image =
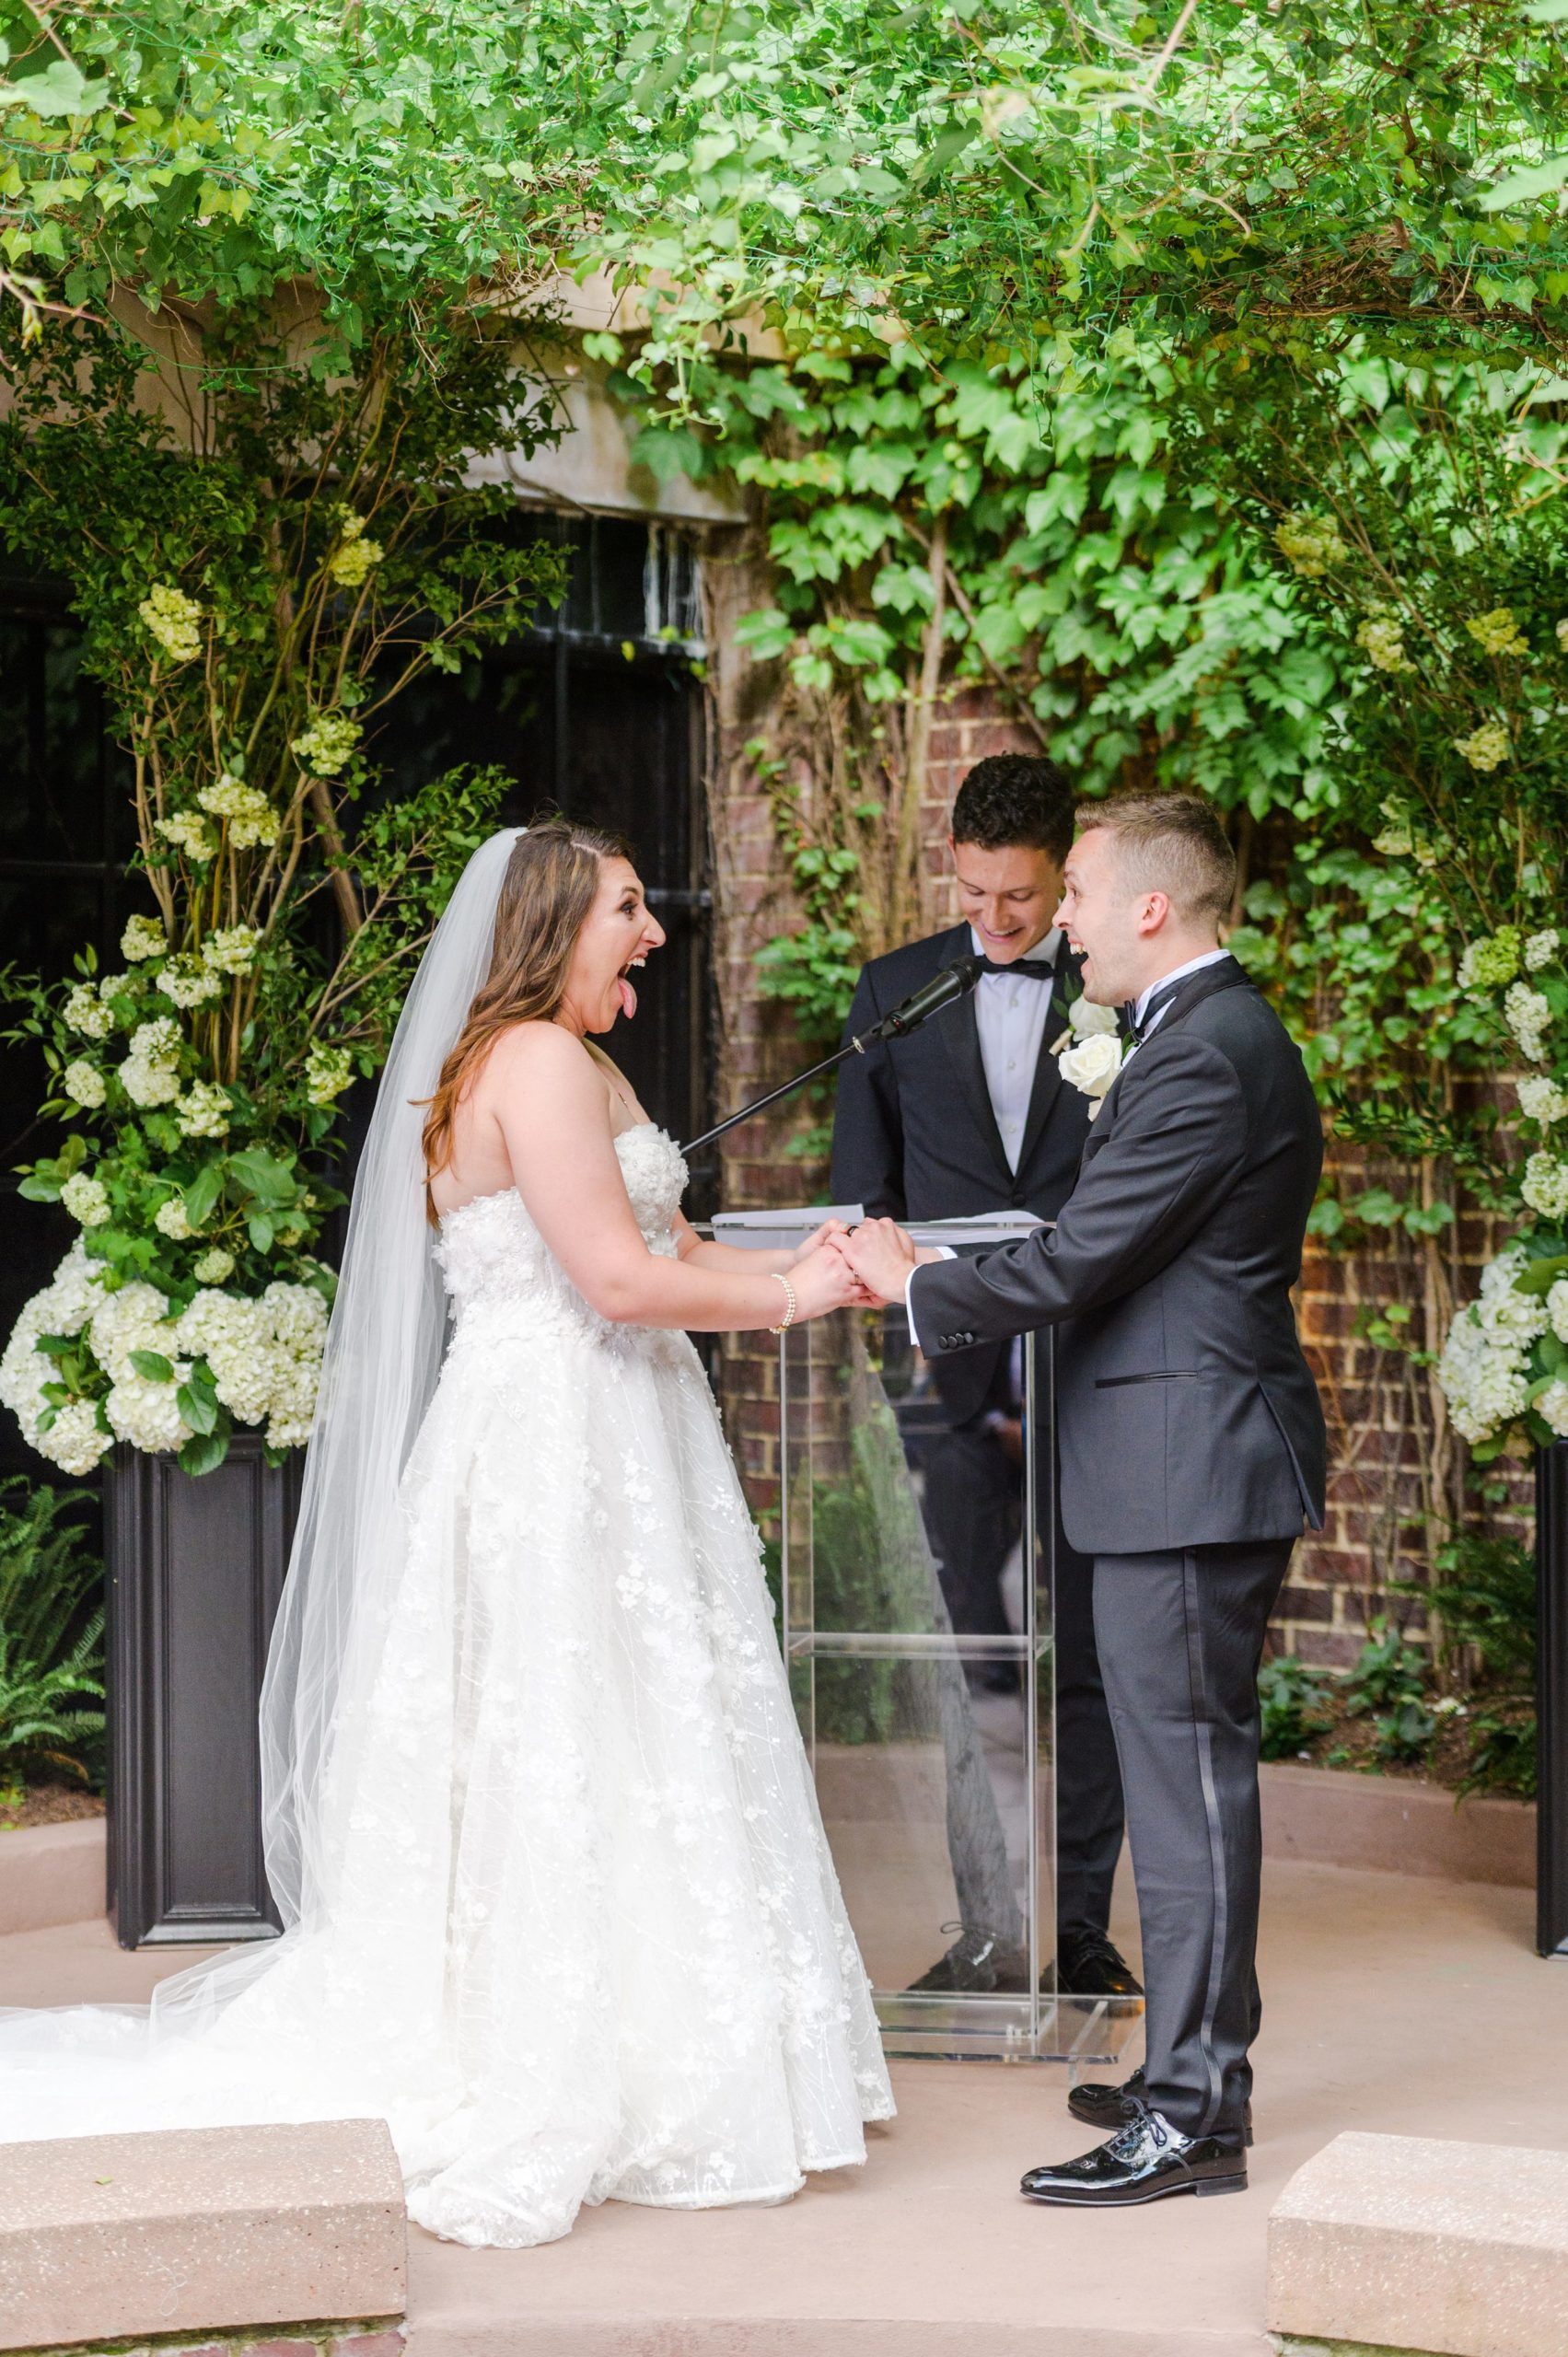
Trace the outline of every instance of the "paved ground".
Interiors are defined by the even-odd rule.
[[[1065,2118],[1063,2077],[1050,2066],[903,2064],[896,2070],[901,2117],[876,2136],[868,2167],[821,2180],[783,2210],[677,2214],[611,2205],[587,2216],[568,2241],[532,2253],[468,2252],[413,2235],[411,2357],[1264,2357],[1262,2273],[1266,2212],[1287,2176],[1341,2129],[1353,2128],[1550,2147],[1567,2147],[1568,1968],[1530,1954],[1531,1898],[1516,1891],[1294,1864],[1267,1868],[1262,1974],[1268,2013],[1261,2048],[1252,2190],[1243,2197],[1088,2218],[1025,2205],[1015,2191],[1023,2166],[1082,2148],[1084,2133]],[[177,1959],[119,1954],[98,1925],[0,1939],[0,2003],[136,1998]]]

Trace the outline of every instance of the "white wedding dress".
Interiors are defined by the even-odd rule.
[[[679,2208],[784,2200],[810,2171],[861,2162],[864,2123],[894,2111],[865,1977],[845,1915],[794,1718],[753,1529],[699,1359],[684,1335],[608,1324],[590,1310],[509,1189],[447,1214],[436,1248],[456,1324],[399,1496],[407,1543],[371,1632],[375,1667],[336,1730],[321,1806],[331,1910],[204,1981],[199,1968],[153,2007],[8,2013],[0,2022],[0,2133],[6,2141],[167,2126],[327,2117],[385,2116],[403,2165],[412,2218],[464,2244],[533,2245],[566,2234],[581,2203],[613,2199]],[[634,1213],[651,1250],[668,1254],[686,1167],[669,1137],[647,1122],[615,1142]]]

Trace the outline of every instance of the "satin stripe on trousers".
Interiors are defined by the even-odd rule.
[[[1261,1849],[1258,1775],[1259,1715],[1256,1679],[1270,1616],[1283,1583],[1294,1541],[1267,1540],[1096,1559],[1094,1608],[1098,1651],[1121,1762],[1140,1911],[1145,2000],[1147,2100],[1186,2133],[1238,2132],[1252,2083],[1249,2053],[1260,2019],[1255,1959]]]

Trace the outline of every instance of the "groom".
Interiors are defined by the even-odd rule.
[[[1321,1163],[1321,1121],[1299,1054],[1272,1010],[1216,937],[1234,889],[1235,862],[1216,816],[1193,797],[1119,798],[1081,811],[1059,911],[1092,1002],[1132,1002],[1133,1044],[1090,1130],[1079,1178],[1054,1227],[976,1260],[915,1249],[891,1220],[867,1222],[846,1248],[869,1291],[885,1303],[903,1296],[920,1347],[934,1357],[1053,1324],[1066,1328],[1058,1373],[1063,1510],[1068,1538],[1094,1559],[1094,1620],[1123,1779],[1140,1909],[1147,1998],[1145,2066],[1123,2087],[1079,2087],[1072,2108],[1117,2132],[1085,2156],[1029,2172],[1022,2190],[1042,2202],[1102,2207],[1245,2188],[1253,2042],[1260,2014],[1254,1964],[1260,1857],[1256,1677],[1265,1632],[1296,1535],[1321,1525],[1326,1443],[1320,1404],[1297,1340],[1290,1298]]]

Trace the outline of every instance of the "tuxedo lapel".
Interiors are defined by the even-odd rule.
[[[1019,1176],[1025,1174],[1063,1086],[1059,1057],[1051,1051],[1068,1020],[1068,1002],[1063,984],[1076,978],[1077,970],[1063,942],[1059,959],[1039,1054],[1018,1163]]]
[[[1173,992],[1167,1011],[1150,1036],[1149,1044],[1210,996],[1235,987],[1250,986],[1250,979],[1236,958],[1228,957],[1191,975]],[[1114,1121],[1114,1109],[1120,1093],[1121,1076],[1119,1073],[1094,1119],[1085,1150],[1086,1163],[1105,1144]]]
[[[981,1053],[976,1009],[976,993],[971,989],[934,1018],[954,1069],[955,1076],[976,1127],[1005,1183],[1011,1186],[1012,1176],[991,1100]],[[957,929],[940,944],[939,968],[973,950],[968,926]]]

